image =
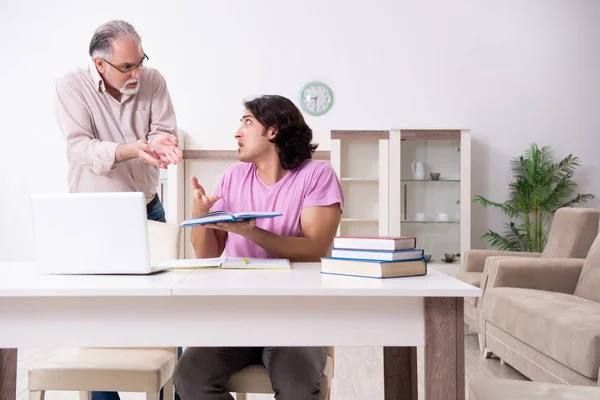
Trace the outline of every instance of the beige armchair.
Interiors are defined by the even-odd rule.
[[[598,226],[600,218],[600,214],[597,210],[589,208],[578,208],[566,207],[558,210],[555,214],[549,233],[548,241],[542,253],[501,251],[495,250],[469,250],[465,253],[464,270],[458,273],[456,278],[477,287],[482,287],[482,278],[488,257],[494,257],[502,256],[510,258],[518,257],[547,258],[585,258],[598,232]],[[464,298],[464,322],[472,329],[477,330],[478,324],[478,304],[480,298],[469,298]]]
[[[236,400],[246,400],[248,393],[258,394],[273,394],[271,383],[268,375],[265,369],[262,365],[253,365],[243,369],[231,377],[226,385],[227,391],[236,393]],[[328,400],[330,397],[331,382],[334,375],[334,347],[328,347],[328,358],[321,382],[321,400]]]
[[[479,319],[480,344],[485,350],[486,357],[492,353],[532,380],[574,385],[599,386],[600,348],[600,234],[593,244],[585,259],[532,259],[520,258],[508,259],[492,257],[484,274],[483,296],[480,302]]]
[[[67,391],[77,391],[81,400],[91,400],[91,391],[144,392],[147,400],[158,400],[161,388],[164,388],[164,400],[174,400],[174,390],[172,377],[177,360],[177,348],[130,349],[100,348],[86,348],[76,350],[67,354],[60,354],[35,365],[28,372],[28,388],[31,400],[44,400],[45,392],[50,390]],[[180,230],[179,225],[148,221],[148,231],[150,250],[150,257],[153,264],[166,260],[180,258]]]

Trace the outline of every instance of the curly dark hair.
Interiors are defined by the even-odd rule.
[[[277,132],[274,138],[269,140],[276,145],[282,167],[287,170],[295,169],[299,166],[306,160],[312,158],[312,155],[319,145],[312,142],[313,134],[311,129],[306,123],[303,116],[298,108],[288,99],[282,96],[276,95],[265,95],[246,102],[245,100],[244,105],[265,128],[265,135],[268,128],[274,128]]]

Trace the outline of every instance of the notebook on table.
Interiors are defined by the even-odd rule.
[[[233,257],[221,257],[219,258],[182,259],[165,261],[156,266],[160,268],[185,269],[208,269],[212,268],[229,269],[250,269],[279,270],[290,269],[291,265],[289,259],[271,259],[255,258]]]

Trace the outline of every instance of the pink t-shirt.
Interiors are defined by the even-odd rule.
[[[333,168],[329,163],[313,160],[307,160],[297,168],[289,171],[281,180],[270,186],[264,183],[258,175],[256,164],[250,163],[237,163],[227,169],[214,193],[223,197],[212,206],[212,211],[223,210],[234,212],[254,211],[265,212],[279,212],[284,215],[273,218],[257,219],[256,226],[278,235],[300,237],[304,235],[300,223],[301,212],[304,207],[317,206],[327,206],[338,203],[343,212],[343,194],[340,182]],[[236,234],[228,233],[225,251],[225,255],[234,257],[277,258],[250,240]]]

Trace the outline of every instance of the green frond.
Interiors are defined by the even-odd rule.
[[[482,234],[482,238],[487,240],[493,248],[501,250],[513,251],[517,251],[518,247],[516,243],[510,241],[509,238],[506,238],[495,232],[490,230],[483,235]]]
[[[484,208],[491,207],[500,209],[505,214],[510,218],[513,218],[519,215],[519,210],[514,207],[509,203],[498,203],[490,201],[481,196],[476,196],[474,201],[480,203]]]
[[[596,199],[595,195],[589,194],[578,194],[576,197],[564,203],[559,207],[557,208],[568,207],[572,207],[579,204],[584,203],[590,200]]]

